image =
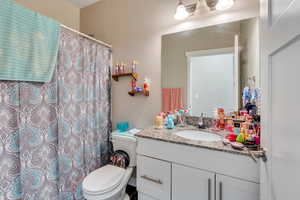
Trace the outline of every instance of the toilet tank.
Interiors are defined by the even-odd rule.
[[[128,154],[129,158],[130,158],[129,167],[133,167],[136,166],[136,147],[137,141],[135,137],[134,136],[118,135],[112,135],[112,141],[114,149],[114,151],[123,151]]]

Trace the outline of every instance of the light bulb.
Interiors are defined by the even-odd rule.
[[[189,13],[187,11],[185,6],[180,2],[177,7],[176,12],[174,16],[175,19],[178,20],[182,20],[186,19],[189,15]]]
[[[234,0],[219,0],[216,6],[216,9],[221,11],[224,10],[231,8],[234,4]]]

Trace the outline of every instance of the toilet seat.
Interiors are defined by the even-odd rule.
[[[85,193],[87,193],[91,195],[103,195],[112,191],[118,187],[121,184],[125,174],[126,170],[122,168],[116,167],[111,165],[107,165],[105,166],[100,168],[94,171],[87,176],[84,180],[82,184],[82,187]]]

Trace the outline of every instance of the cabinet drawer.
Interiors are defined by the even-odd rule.
[[[149,196],[139,192],[138,195],[138,200],[158,200],[156,199],[155,199]]]
[[[171,192],[171,163],[151,158],[143,156],[137,156],[137,189],[139,193],[143,193],[152,197],[159,200],[170,200]]]

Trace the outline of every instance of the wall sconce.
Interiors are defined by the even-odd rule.
[[[194,14],[199,14],[204,13],[210,11],[218,10],[222,11],[231,8],[234,4],[234,0],[197,0],[197,2],[193,4],[188,5],[184,5],[182,1],[183,0],[179,0],[174,17],[177,20],[183,20]]]

